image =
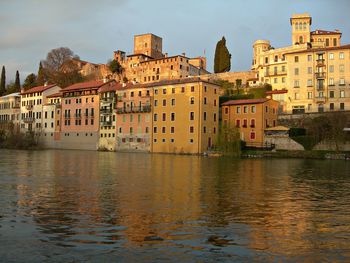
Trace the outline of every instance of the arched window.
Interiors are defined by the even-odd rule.
[[[299,43],[302,44],[303,42],[303,36],[300,36],[299,39]]]
[[[307,26],[306,22],[304,22],[303,27],[304,30],[306,30]]]
[[[298,30],[298,23],[296,21],[295,26],[295,30]]]

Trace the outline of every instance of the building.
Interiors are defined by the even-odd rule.
[[[122,86],[118,88],[117,93],[117,151],[142,151],[149,152],[151,149],[151,130],[152,128],[151,107],[153,95],[153,89],[144,85],[134,85],[129,83],[127,84],[122,84]]]
[[[173,56],[168,56],[168,53],[163,54],[162,47],[162,38],[159,37],[153,34],[144,34],[142,35],[138,35],[134,37],[134,49],[133,54],[127,56],[125,52],[119,50],[114,52],[114,58],[120,63],[124,70],[123,75],[130,81],[141,83],[146,83],[157,82],[165,80],[184,78],[192,76],[196,76],[209,73],[206,70],[206,57],[187,58],[185,54]]]
[[[256,147],[264,147],[264,133],[265,129],[277,126],[277,120],[278,102],[271,99],[261,99],[232,100],[222,104],[222,121],[224,126],[235,127],[239,129],[241,140],[245,141],[247,146]]]
[[[116,96],[117,87],[122,85],[115,82],[110,82],[109,85],[102,86],[99,90],[100,102],[100,122],[99,135],[100,133],[99,140],[99,149],[104,150],[115,151],[116,149],[116,105],[117,101]]]
[[[153,122],[151,152],[172,153],[180,153],[199,154],[204,152],[213,147],[216,143],[217,139],[219,115],[218,113],[219,105],[219,86],[213,83],[204,81],[199,78],[171,81],[163,83],[159,83],[153,86],[152,122]]]
[[[100,81],[92,81],[74,84],[62,90],[61,112],[62,116],[61,133],[59,147],[67,149],[76,149],[97,150],[99,142],[100,112],[100,97],[98,91],[101,87],[108,86],[116,82],[113,80],[108,82]]]
[[[306,13],[304,14],[296,14],[291,17],[290,22],[292,30],[292,41],[291,45],[287,47],[277,48],[272,47],[269,40],[256,40],[253,46],[253,56],[252,69],[258,71],[258,83],[268,83],[272,85],[273,90],[286,90],[288,94],[286,94],[283,109],[285,113],[299,113],[318,112],[350,109],[350,95],[344,87],[350,83],[350,45],[341,45],[341,39],[342,33],[338,30],[330,31],[317,29],[311,32],[312,17]]]
[[[40,136],[42,132],[43,124],[43,106],[48,102],[48,96],[59,92],[61,88],[55,84],[50,85],[38,86],[25,91],[21,91],[20,96],[21,94],[21,118],[20,127],[22,132],[35,132],[35,134]]]
[[[20,97],[21,99],[20,93],[13,93],[0,97],[0,130],[8,130],[19,131],[20,123]]]

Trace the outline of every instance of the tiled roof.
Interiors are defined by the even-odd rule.
[[[126,86],[130,87],[131,86],[135,86],[131,83],[128,83],[124,88],[122,83],[112,82],[108,82],[110,83],[106,83],[106,85],[101,86],[99,90],[100,94],[102,92],[106,92],[119,90],[125,88]]]
[[[62,97],[62,92],[57,92],[59,93],[50,94],[52,95],[47,96],[47,98],[53,98]]]
[[[314,35],[321,35],[336,34],[343,34],[339,31],[335,31],[319,30],[314,30],[316,31],[312,31],[311,34]]]
[[[263,103],[270,100],[270,99],[265,98],[262,98],[258,99],[251,99],[235,100],[231,100],[226,102],[221,105],[225,106],[234,105],[251,104],[258,104]]]
[[[58,85],[54,84],[50,84],[52,85],[47,85],[34,87],[21,93],[21,95],[26,94],[41,92],[42,92]]]
[[[102,81],[89,81],[87,82],[77,83],[67,87],[62,90],[62,92],[78,90],[87,89],[99,88],[109,82],[104,83],[106,82]]]

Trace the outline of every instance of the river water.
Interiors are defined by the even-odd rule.
[[[0,262],[215,262],[350,262],[350,161],[339,161],[284,159],[254,159],[238,160],[185,156],[50,150],[42,151],[22,151],[0,150]]]

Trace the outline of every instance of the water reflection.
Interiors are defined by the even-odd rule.
[[[25,239],[33,243],[40,242],[54,254],[64,257],[58,247],[66,247],[72,255],[83,249],[84,253],[78,254],[77,259],[82,259],[87,253],[108,259],[116,253],[129,261],[141,257],[145,259],[180,259],[184,261],[206,259],[264,261],[284,260],[321,261],[326,256],[337,261],[350,257],[350,201],[349,162],[334,161],[282,160],[234,160],[185,156],[105,153],[76,151],[45,151],[35,152],[1,151],[0,156],[0,244],[6,249],[16,249],[10,244],[5,244],[4,240],[11,237],[18,242]],[[28,253],[36,251],[34,247],[26,249]],[[49,251],[39,253],[51,256]]]

